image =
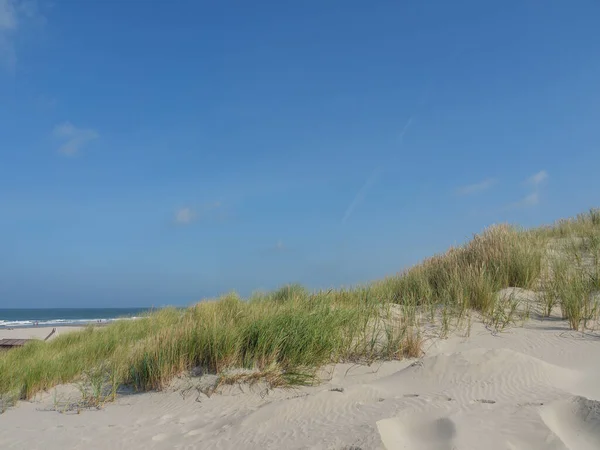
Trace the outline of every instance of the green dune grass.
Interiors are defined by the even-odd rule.
[[[423,336],[420,327],[424,320],[438,321],[447,334],[450,323],[459,323],[473,311],[481,315],[484,321],[499,329],[510,323],[517,308],[516,302],[501,300],[495,293],[503,288],[516,287],[542,291],[540,309],[548,316],[557,305],[573,329],[583,329],[598,318],[597,302],[593,294],[600,289],[600,211],[592,210],[573,219],[563,220],[551,226],[528,230],[518,229],[505,225],[491,227],[464,245],[428,259],[398,275],[351,289],[311,292],[298,285],[286,286],[272,293],[255,295],[245,301],[232,293],[215,300],[203,301],[184,310],[173,308],[150,313],[138,320],[117,322],[104,327],[94,327],[60,336],[48,342],[32,342],[23,347],[0,354],[0,394],[5,398],[26,399],[62,383],[84,382],[91,386],[96,399],[114,396],[118,386],[127,385],[141,391],[163,388],[176,376],[191,370],[220,374],[225,381],[233,369],[242,369],[235,379],[264,380],[276,386],[311,382],[318,368],[326,364],[344,361],[362,362],[420,356]],[[547,249],[555,242],[562,243],[561,251],[550,257]]]

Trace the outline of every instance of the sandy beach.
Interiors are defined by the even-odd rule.
[[[60,335],[83,329],[82,327],[72,326],[64,326],[62,327],[40,327],[22,328],[0,329],[0,339],[44,339],[51,333],[54,328],[57,331],[48,339],[50,340]]]
[[[510,328],[501,333],[490,332],[483,324],[474,322],[468,338],[460,331],[446,339],[432,339],[423,358],[364,366],[343,364],[328,367],[323,372],[323,383],[315,387],[268,390],[258,385],[229,387],[210,397],[200,391],[203,378],[181,377],[166,391],[122,396],[99,410],[61,410],[78,391],[71,386],[61,386],[28,402],[23,401],[0,416],[0,448],[15,449],[336,449],[418,449],[422,450],[479,449],[545,449],[594,450],[600,447],[600,333],[570,331],[568,323],[555,316],[543,319],[535,316],[521,326]],[[46,330],[23,330],[27,336],[43,336]],[[18,329],[1,334],[16,337]]]

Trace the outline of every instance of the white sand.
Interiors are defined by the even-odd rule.
[[[53,328],[56,328],[56,332],[51,336],[49,341],[59,335],[75,331],[82,329],[82,327],[64,327],[42,327],[22,328],[4,329],[0,329],[0,339],[45,339],[51,332]]]
[[[0,448],[13,449],[287,449],[410,449],[421,450],[508,449],[599,450],[600,444],[600,334],[571,332],[564,320],[553,319],[533,319],[519,327],[494,335],[480,324],[474,322],[469,339],[459,335],[432,342],[424,359],[389,363],[367,367],[341,365],[331,368],[331,379],[317,387],[266,392],[261,388],[234,388],[210,398],[194,389],[182,389],[187,382],[191,388],[199,379],[182,379],[168,392],[124,396],[100,410],[61,413],[55,412],[55,395],[51,392],[32,402],[23,402],[0,416]],[[68,389],[59,389],[56,398],[67,395]]]

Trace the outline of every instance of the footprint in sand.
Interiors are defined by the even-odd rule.
[[[166,440],[169,436],[168,434],[163,433],[153,436],[152,439],[154,441],[158,441],[158,442]]]
[[[381,420],[376,423],[381,438],[384,445],[387,450],[405,449],[424,450],[451,450],[453,447],[452,442],[456,434],[456,428],[454,422],[445,416],[434,420],[408,424],[399,418],[392,418]]]
[[[186,434],[187,437],[192,437],[203,433],[203,430],[201,429],[196,429],[188,432]]]
[[[160,417],[159,422],[161,425],[166,423],[170,421],[174,418],[174,416],[170,414],[167,414]]]
[[[197,421],[200,417],[199,415],[193,415],[191,416],[179,418],[178,423],[179,424],[187,424],[191,422]]]

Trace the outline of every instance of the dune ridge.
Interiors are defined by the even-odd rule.
[[[600,448],[600,320],[600,211],[596,210],[546,228],[519,231],[502,225],[487,230],[465,245],[429,259],[398,276],[355,289],[311,293],[296,284],[244,301],[231,293],[217,301],[197,304],[184,311],[166,310],[148,316],[148,320],[113,324],[102,328],[68,332],[45,343],[37,341],[0,355],[0,443],[0,448],[49,449],[281,449],[376,450],[549,449],[588,450]]]
[[[592,333],[574,338],[564,320],[538,318],[498,335],[491,334],[482,323],[475,323],[470,338],[457,334],[437,342],[423,358],[366,365],[338,364],[326,367],[322,372],[323,381],[319,386],[271,390],[267,384],[229,386],[210,396],[195,389],[199,379],[181,377],[163,392],[125,395],[98,411],[56,413],[55,401],[77,395],[76,388],[65,386],[26,402],[0,416],[0,447],[5,448],[100,448],[205,449],[308,449],[356,450],[437,449],[480,449],[482,442],[491,442],[489,449],[547,449],[592,450],[600,441],[599,403],[600,388],[595,381],[600,369],[600,335]]]

